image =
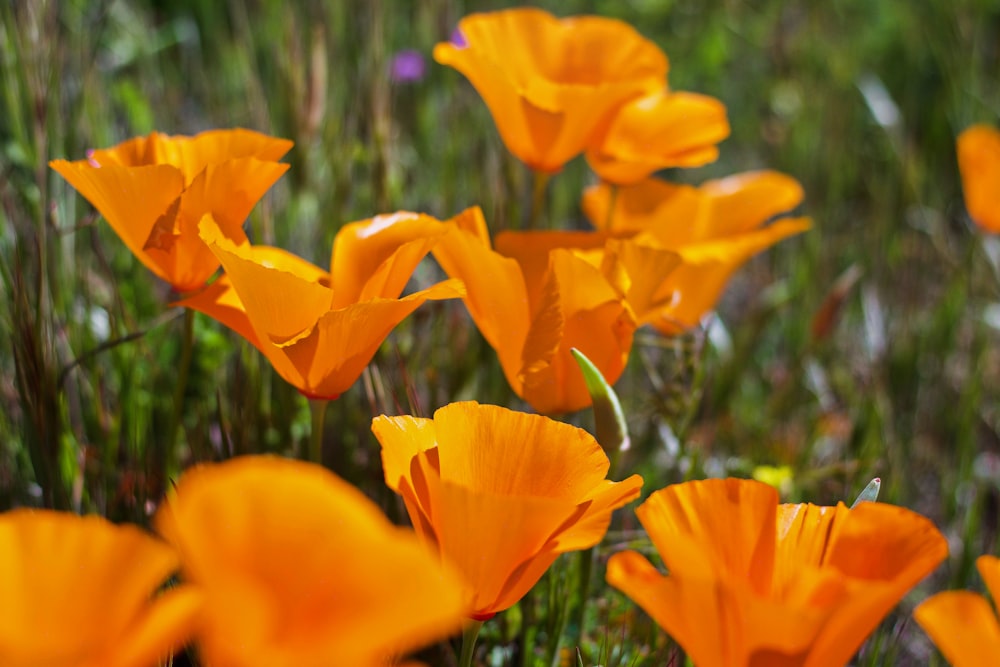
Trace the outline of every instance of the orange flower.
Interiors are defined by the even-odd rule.
[[[267,357],[279,374],[309,398],[334,399],[354,383],[393,328],[426,300],[460,297],[464,294],[458,281],[447,281],[399,299],[400,295],[417,264],[446,229],[441,222],[423,214],[397,213],[345,225],[335,237],[330,273],[279,248],[263,246],[236,246],[208,217],[201,225],[201,238],[224,266],[227,274],[199,293],[178,303],[218,319],[251,342]]]
[[[917,607],[913,614],[915,619],[934,642],[942,653],[954,667],[975,667],[1000,661],[1000,624],[988,601],[983,597],[970,591],[946,591],[933,596]],[[1000,604],[1000,558],[984,555],[977,558],[977,569],[991,594],[995,604]]]
[[[935,568],[947,555],[946,540],[929,520],[906,509],[886,504],[865,502],[850,510],[845,506],[779,505],[775,488],[752,480],[729,479],[698,481],[670,486],[651,495],[636,511],[670,574],[664,577],[638,552],[618,552],[609,561],[606,579],[645,609],[686,651],[699,667],[773,665],[820,667],[844,666],[866,637],[911,587]]]
[[[608,205],[612,202],[611,187],[605,184],[588,188],[582,202],[585,214],[596,227],[636,241],[640,245],[671,250],[682,256],[683,264],[666,279],[649,301],[663,305],[640,318],[668,335],[696,325],[715,306],[730,276],[749,258],[780,240],[808,229],[810,225],[808,218],[783,218],[763,227],[767,221],[799,204],[804,196],[801,187],[793,178],[771,171],[744,173],[705,183],[697,188],[650,178],[633,186],[620,188],[613,202],[613,214],[608,216]]]
[[[987,232],[1000,233],[1000,132],[988,125],[975,125],[962,132],[957,141],[958,164],[960,170],[967,209],[972,220]]]
[[[389,655],[413,649],[459,630],[462,618],[462,591],[458,576],[442,568],[437,557],[409,531],[391,525],[378,508],[356,489],[320,466],[267,456],[237,458],[222,464],[202,466],[187,471],[154,520],[158,531],[181,553],[183,578],[198,585],[205,593],[205,610],[196,636],[205,664],[217,666],[326,667],[333,665],[381,665]]]
[[[588,150],[586,156],[591,167],[604,181],[620,185],[629,185],[641,181],[657,170],[672,167],[697,167],[717,160],[718,154],[717,144],[728,136],[730,130],[724,105],[714,98],[686,92],[672,92],[664,89],[631,101],[618,109],[605,136]]]
[[[447,274],[466,283],[465,304],[483,336],[496,351],[506,377],[514,392],[543,414],[575,411],[590,405],[591,399],[578,366],[569,351],[576,346],[597,366],[610,384],[617,380],[627,364],[635,323],[618,288],[584,258],[568,250],[538,248],[535,236],[527,235],[503,248],[509,256],[491,249],[488,231],[480,209],[473,208],[454,218],[451,231],[443,236],[432,252]]]
[[[522,8],[467,16],[458,23],[464,45],[441,43],[433,49],[436,62],[455,68],[469,79],[489,108],[504,143],[511,152],[535,171],[556,172],[605,130],[615,110],[630,99],[663,88],[668,67],[667,58],[658,47],[621,21],[595,16],[583,16],[559,19],[540,9]]]
[[[179,566],[177,555],[166,545],[132,526],[116,526],[97,516],[84,517],[51,511],[19,510],[0,515],[0,664],[9,667],[153,667],[186,642],[194,630],[195,619],[201,605],[201,596],[188,586],[175,587],[157,596],[156,591]]]
[[[612,511],[637,497],[643,480],[637,474],[617,484],[605,479],[610,463],[598,443],[585,431],[542,416],[515,412],[495,406],[462,401],[438,409],[432,419],[381,416],[374,419],[372,429],[381,444],[386,484],[402,496],[418,535],[436,546],[445,560],[451,562],[465,576],[469,615],[481,621],[513,605],[533,586],[560,553],[587,548],[598,543],[606,532]]]
[[[87,160],[74,161],[54,160],[48,163],[100,212],[133,254],[155,274],[172,285],[180,293],[201,288],[218,268],[219,263],[198,237],[198,224],[204,214],[212,214],[226,236],[238,244],[246,241],[242,226],[251,209],[289,166],[276,162],[292,147],[292,142],[241,129],[208,131],[194,136],[170,136],[153,132],[149,136],[132,139],[112,148],[93,151]]]

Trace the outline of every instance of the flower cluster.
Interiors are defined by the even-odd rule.
[[[243,129],[208,131],[193,137],[153,134],[51,166],[97,209],[139,261],[172,287],[178,305],[214,318],[253,345],[289,385],[322,405],[351,389],[393,328],[428,300],[460,299],[496,357],[512,391],[540,415],[465,400],[440,407],[431,417],[378,415],[371,423],[387,488],[399,495],[414,529],[395,527],[363,493],[320,465],[263,455],[195,466],[185,472],[153,517],[154,534],[97,518],[23,509],[0,516],[0,665],[97,665],[152,667],[191,645],[207,666],[391,665],[426,645],[471,628],[518,603],[562,554],[594,548],[603,541],[615,512],[639,497],[643,479],[635,473],[617,482],[605,446],[586,431],[551,418],[595,403],[595,390],[574,356],[582,353],[609,386],[623,374],[640,326],[670,337],[700,325],[717,304],[732,274],[755,254],[810,227],[810,220],[793,214],[805,195],[794,178],[768,169],[737,174],[691,186],[656,177],[663,169],[697,167],[716,160],[729,130],[725,106],[713,97],[669,88],[667,57],[658,46],[621,21],[590,16],[559,19],[537,8],[468,15],[452,40],[434,48],[434,59],[461,72],[484,99],[505,146],[536,175],[531,228],[493,233],[479,206],[445,218],[402,210],[339,226],[327,269],[277,247],[251,243],[243,227],[254,206],[289,167],[280,161],[292,143]],[[720,479],[675,484],[653,492],[635,512],[664,565],[660,569],[637,551],[620,550],[607,561],[606,580],[641,606],[700,666],[843,665],[904,595],[948,556],[946,540],[928,519],[887,503],[862,502],[853,507],[781,503],[774,487],[748,480]],[[955,665],[974,664],[984,650],[1000,656],[1000,625],[982,597],[959,592],[936,595],[917,610],[916,618]],[[961,135],[958,151],[969,214],[982,228],[1000,232],[1000,134],[981,125]],[[578,195],[591,230],[539,220],[548,180],[579,155],[590,165],[596,183]],[[417,268],[430,255],[448,278],[404,295]],[[1000,595],[1000,560],[983,556],[979,572],[994,596]]]

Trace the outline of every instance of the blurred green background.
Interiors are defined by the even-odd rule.
[[[1000,371],[1000,242],[977,231],[964,211],[954,149],[955,135],[974,122],[996,122],[1000,103],[1000,2],[983,0],[837,0],[826,2],[663,0],[566,0],[538,3],[558,14],[595,13],[624,19],[661,46],[671,59],[670,86],[719,97],[728,107],[732,131],[716,164],[666,175],[691,184],[749,169],[776,168],[801,180],[815,229],[756,258],[735,277],[713,323],[674,340],[641,332],[619,391],[633,432],[633,447],[620,474],[642,472],[646,493],[681,479],[729,474],[782,480],[785,500],[827,503],[852,499],[875,475],[883,479],[882,498],[931,516],[951,541],[952,557],[861,654],[861,664],[928,664],[931,646],[906,620],[913,603],[938,587],[980,586],[972,562],[981,553],[1000,553],[1000,419],[997,376]],[[430,60],[432,45],[448,38],[461,15],[511,4],[452,0],[176,1],[16,0],[0,7],[0,257],[6,297],[0,301],[0,508],[46,504],[144,522],[168,483],[152,462],[170,423],[182,319],[162,286],[46,163],[156,130],[175,135],[240,125],[295,140],[290,171],[255,210],[249,224],[253,241],[283,246],[325,267],[332,238],[340,224],[403,208],[445,217],[479,203],[494,230],[517,226],[526,206],[531,174],[504,149],[485,106],[462,76]],[[384,487],[369,419],[382,411],[428,414],[447,401],[473,399],[527,409],[509,392],[494,356],[457,302],[428,304],[391,336],[362,380],[333,405],[327,420],[327,464],[380,501],[397,521],[406,515]],[[308,407],[246,344],[206,318],[197,317],[194,366],[184,402],[185,463],[260,451],[294,454],[308,437]],[[593,178],[580,158],[552,181],[547,211],[557,226],[584,228],[579,193]],[[414,82],[392,80],[392,60],[404,48],[424,55],[427,75]],[[430,281],[437,271],[429,262],[415,280]],[[569,419],[589,428],[585,412]]]

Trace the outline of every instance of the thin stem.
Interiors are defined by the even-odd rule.
[[[183,417],[184,401],[193,354],[194,336],[193,332],[195,311],[185,308],[183,327],[181,355],[176,384],[174,390],[172,419],[168,428],[168,436],[165,444],[164,459],[164,473],[168,478],[175,472],[174,468],[176,464],[176,446],[177,434]]]
[[[616,206],[619,193],[619,186],[615,184],[611,184],[608,204],[604,224],[604,230],[610,230],[612,227],[614,215],[614,211]]]
[[[309,399],[311,415],[311,425],[310,442],[308,456],[308,460],[317,464],[322,464],[322,452],[323,430],[325,419],[326,410],[329,400],[323,399]]]
[[[543,208],[546,189],[551,175],[545,172],[535,171],[534,176],[532,198],[531,206],[527,223],[526,229],[531,230],[538,228],[538,222]]]
[[[473,658],[475,646],[479,633],[484,621],[477,621],[473,620],[464,628],[463,633],[461,653],[459,663],[459,667],[471,667],[473,663]]]
[[[572,646],[579,647],[585,632],[586,612],[591,586],[592,573],[597,547],[595,546],[580,552],[580,559],[578,585],[579,605],[574,609]]]

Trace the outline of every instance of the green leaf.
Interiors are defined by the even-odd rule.
[[[870,481],[851,506],[852,509],[862,502],[876,502],[879,494],[881,483],[881,479],[876,477]]]

